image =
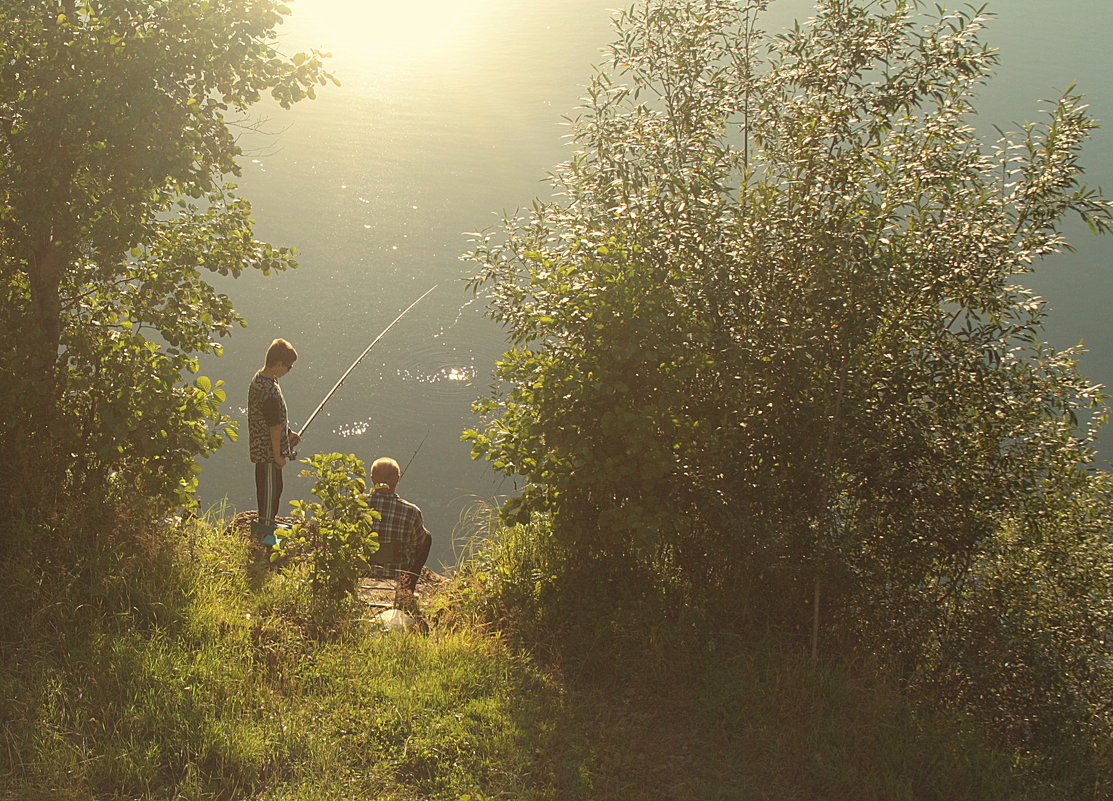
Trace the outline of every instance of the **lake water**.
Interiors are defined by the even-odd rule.
[[[296,0],[281,36],[287,53],[316,47],[333,53],[329,66],[343,83],[288,111],[263,106],[266,134],[246,132],[241,191],[253,202],[257,237],[299,249],[300,269],[277,277],[252,276],[219,284],[250,324],[225,342],[225,356],[205,362],[204,372],[227,383],[230,413],[243,423],[244,438],[202,463],[200,495],[204,507],[226,499],[235,510],[254,509],[254,486],[245,443],[247,385],[274,336],[287,337],[299,351],[299,362],[282,384],[294,425],[299,427],[347,367],[393,317],[434,283],[440,287],[396,326],[357,368],[312,426],[301,453],[339,451],[370,461],[387,454],[410,466],[399,492],[422,507],[434,540],[430,566],[454,564],[463,545],[459,522],[472,506],[515,492],[514,482],[471,460],[459,432],[476,424],[469,404],[488,390],[494,362],[505,347],[503,333],[464,292],[466,233],[494,226],[502,210],[513,211],[548,193],[543,178],[565,157],[562,118],[571,113],[611,37],[611,0]],[[1038,100],[1053,98],[1073,82],[1086,95],[1097,118],[1112,127],[1113,3],[1108,0],[998,0],[989,8],[999,16],[987,38],[1003,54],[996,80],[982,91],[978,105],[986,129],[1038,117]],[[1056,257],[1025,281],[1052,303],[1047,338],[1058,347],[1086,340],[1085,373],[1095,380],[1113,386],[1113,331],[1107,323],[1113,292],[1113,241],[1068,227],[1079,252]],[[1113,192],[1113,127],[1097,132],[1085,154],[1089,182]],[[804,0],[779,0],[763,20],[768,31],[809,15],[812,5]],[[285,499],[309,496],[309,484],[287,467]],[[1104,453],[1113,455],[1112,430],[1101,441]]]

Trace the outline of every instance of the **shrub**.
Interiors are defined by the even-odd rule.
[[[1091,701],[1109,676],[1108,550],[1095,547],[1112,531],[1092,469],[1094,431],[1104,420],[1104,392],[1077,372],[1078,349],[1057,352],[1039,340],[1045,309],[1014,277],[1068,246],[1060,228],[1075,213],[1099,233],[1110,228],[1110,204],[1081,183],[1080,149],[1096,124],[1073,88],[1019,132],[985,143],[969,124],[975,92],[990,76],[996,55],[979,40],[988,18],[981,10],[921,12],[919,3],[822,0],[808,23],[771,37],[758,29],[763,0],[645,0],[620,15],[611,63],[599,71],[571,128],[576,155],[554,173],[555,197],[476,240],[473,287],[488,293],[490,316],[507,327],[512,346],[499,362],[493,395],[476,405],[484,423],[465,434],[475,456],[528,481],[506,516],[551,518],[559,584],[592,564],[684,581],[703,608],[725,613],[740,596],[760,618],[809,637],[813,656],[836,646],[912,680],[942,670],[938,692],[998,721],[1025,722],[1040,710],[1058,722],[1046,727],[1008,724],[996,730],[1023,751],[1055,749],[1082,726],[1092,746],[1111,729],[1108,709]],[[1083,759],[1070,766],[1082,784],[1099,771]],[[977,620],[993,631],[980,639],[963,623]]]
[[[299,521],[271,555],[272,561],[290,555],[308,565],[307,579],[314,597],[328,608],[333,608],[345,598],[354,594],[358,579],[367,574],[378,545],[374,524],[380,517],[378,512],[370,508],[365,480],[367,474],[364,464],[356,456],[330,453],[315,455],[303,463],[308,467],[299,475],[314,479],[313,493],[318,501],[292,500],[293,516]]]

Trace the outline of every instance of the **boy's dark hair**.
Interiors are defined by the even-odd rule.
[[[278,338],[273,341],[268,349],[265,362],[265,367],[270,367],[276,364],[281,363],[287,365],[291,365],[297,360],[297,353],[291,344],[286,339]]]

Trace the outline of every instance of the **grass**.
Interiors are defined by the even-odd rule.
[[[470,616],[482,587],[475,574],[428,608],[437,617],[428,636],[378,632],[357,606],[326,626],[306,615],[304,590],[296,579],[258,566],[244,541],[213,518],[169,529],[128,557],[112,539],[84,570],[61,569],[52,563],[6,569],[1,600],[21,613],[0,624],[0,799],[15,801],[110,801],[122,799],[297,801],[448,799],[656,800],[679,799],[914,801],[1009,798],[1042,801],[1067,797],[1025,781],[964,721],[916,712],[893,689],[834,668],[817,669],[782,643],[744,630],[693,641],[677,652],[666,634],[655,643],[587,627],[565,629],[580,641],[562,645],[487,625],[491,616]],[[501,557],[489,562],[513,577],[512,563]],[[534,576],[513,591],[522,594],[541,583]]]
[[[144,561],[147,586],[140,580],[112,604],[99,604],[99,612],[80,611],[84,590],[40,573],[36,599],[26,599],[25,587],[7,585],[4,600],[52,609],[42,626],[6,626],[0,684],[0,797],[15,799],[269,799],[531,797],[536,748],[547,742],[564,705],[562,691],[524,658],[510,653],[499,641],[476,631],[437,629],[430,637],[387,635],[355,613],[326,627],[299,613],[307,599],[296,580],[258,567],[242,540],[211,523],[199,522],[174,531],[159,549],[162,559]]]

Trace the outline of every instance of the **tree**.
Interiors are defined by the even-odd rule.
[[[1101,508],[1102,480],[1091,469],[1092,428],[1103,420],[1103,392],[1077,374],[1075,350],[1057,352],[1038,341],[1043,305],[1013,281],[1036,262],[1069,246],[1059,228],[1066,215],[1077,214],[1099,233],[1109,230],[1110,205],[1080,183],[1079,151],[1095,124],[1072,90],[1020,133],[984,144],[970,125],[974,92],[989,77],[996,56],[978,40],[987,18],[979,9],[923,15],[915,2],[820,1],[810,23],[771,37],[755,27],[766,2],[648,0],[619,15],[611,65],[598,73],[573,124],[574,157],[553,176],[559,196],[477,240],[475,288],[488,292],[491,317],[507,326],[514,345],[497,367],[503,386],[479,406],[486,424],[466,434],[476,455],[529,480],[511,512],[552,514],[554,538],[566,546],[569,572],[594,561],[655,564],[688,577],[699,599],[743,599],[752,614],[812,633],[845,638],[910,677],[930,672],[934,654],[979,648],[958,625],[992,582],[1022,553],[1087,552],[1085,577],[1068,595],[1098,597],[1109,582],[1109,555],[1094,544],[1113,530],[1109,516],[1092,515],[1086,526],[1034,522],[1085,516],[1066,507]],[[1095,670],[1113,623],[1105,607],[1091,602],[1069,628]],[[1043,604],[1069,580],[1049,558],[1040,560]],[[1103,713],[1074,686],[1068,706],[1094,722]],[[1047,663],[1065,667],[1067,638],[1042,652]],[[972,680],[962,698],[1001,690]],[[1019,700],[1009,707],[1012,723],[1026,715]],[[1022,641],[1019,627],[997,643]]]
[[[16,462],[5,501],[26,509],[36,504],[49,508],[59,496],[137,490],[160,508],[189,487],[197,456],[210,452],[232,428],[218,409],[224,391],[202,376],[189,385],[181,376],[198,371],[197,354],[221,352],[217,340],[240,322],[229,301],[204,280],[207,271],[238,276],[245,269],[282,270],[294,264],[291,251],[254,240],[249,205],[224,178],[238,173],[237,124],[266,91],[287,108],[329,80],[318,54],[285,56],[276,49],[274,30],[288,10],[276,0],[249,3],[184,0],[13,0],[0,7],[0,290],[4,299],[0,351],[0,432]]]

